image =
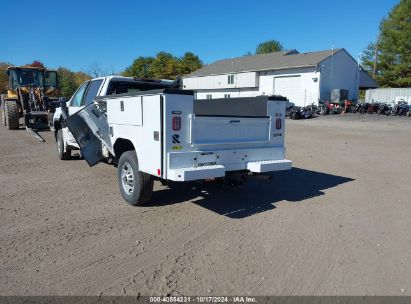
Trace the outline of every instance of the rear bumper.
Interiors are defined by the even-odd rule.
[[[273,160],[263,161],[251,162],[247,164],[247,169],[252,172],[259,173],[275,171],[289,170],[292,166],[292,161],[290,160],[283,159],[281,160]]]
[[[202,156],[200,152],[181,153],[169,155],[169,160],[175,166],[167,168],[167,179],[174,181],[188,181],[224,177],[227,172],[232,171],[247,170],[251,172],[260,173],[287,170],[291,169],[292,161],[280,157],[284,155],[284,148],[258,149],[261,155],[263,149],[266,154],[270,149],[271,157],[276,158],[273,159],[262,157],[261,158],[266,160],[256,160],[256,157],[249,157],[254,155],[250,150],[236,151],[235,155],[243,155],[237,161],[232,155],[229,160],[221,151],[215,153],[215,159],[216,163],[213,163],[213,155],[207,154],[207,161],[210,161],[210,164],[199,164],[187,163],[187,160],[199,159]],[[224,151],[233,154],[233,151]]]
[[[221,177],[224,177],[226,171],[224,166],[220,165],[213,165],[211,166],[206,166],[187,168],[182,168],[170,170],[168,174],[169,179],[175,181],[188,181],[205,179]]]

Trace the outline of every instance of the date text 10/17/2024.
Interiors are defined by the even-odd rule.
[[[256,297],[242,296],[233,296],[229,297],[225,296],[197,296],[193,297],[185,296],[168,296],[166,297],[161,296],[157,297],[150,297],[150,303],[257,303]]]

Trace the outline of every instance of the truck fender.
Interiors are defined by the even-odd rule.
[[[113,146],[113,148],[115,155],[114,155],[117,160],[119,160],[121,155],[122,154],[127,151],[132,151],[133,149],[136,153],[138,159],[139,155],[139,154],[137,150],[131,140],[122,138],[117,138]]]

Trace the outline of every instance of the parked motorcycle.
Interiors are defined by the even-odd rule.
[[[392,115],[400,116],[404,116],[408,115],[409,111],[410,111],[410,107],[407,102],[398,102],[393,108],[391,112]]]
[[[386,116],[390,115],[392,111],[392,107],[389,104],[385,103],[380,103],[377,111],[377,114],[382,115],[386,115]]]
[[[370,106],[370,104],[368,103],[357,103],[357,104],[354,111],[356,113],[364,114],[367,113]]]
[[[316,116],[314,115],[318,112],[318,108],[317,105],[316,105],[313,103],[308,105],[304,108],[312,114],[312,116]]]
[[[288,113],[288,117],[289,117],[294,120],[302,119],[303,118],[301,112],[301,108],[297,106],[295,106],[291,108]]]
[[[314,117],[315,113],[314,108],[310,107],[312,106],[306,106],[308,107],[303,107],[300,109],[301,115],[304,119],[308,119]]]
[[[294,106],[296,107],[289,108],[286,113],[286,117],[289,117],[294,120],[302,119],[306,119],[314,117],[315,113],[313,112],[313,108],[310,106],[304,107]]]
[[[318,109],[318,114],[322,115],[335,114],[341,114],[343,109],[342,109],[341,105],[336,103],[332,103],[327,100],[323,102],[320,102]]]

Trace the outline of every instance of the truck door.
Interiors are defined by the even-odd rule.
[[[74,94],[70,100],[69,107],[68,106],[69,115],[71,115],[75,113],[80,110],[82,106],[82,102],[87,88],[89,84],[89,81],[88,81],[84,83],[83,83]]]
[[[93,100],[97,95],[103,82],[103,79],[96,79],[98,80],[88,81],[81,85],[75,93],[70,100],[70,103],[68,108],[69,116],[73,115],[85,107],[93,102]],[[76,140],[74,138],[72,133],[65,129],[64,134],[65,139],[68,144],[75,144]]]
[[[68,112],[69,116],[70,116],[79,111],[81,108],[82,101],[85,95],[86,90],[89,84],[89,80],[81,85],[73,95],[69,101]],[[71,132],[66,128],[63,128],[63,137],[67,145],[71,145],[75,146],[76,145],[76,141],[73,136]]]
[[[102,149],[103,144],[113,154],[114,154],[109,135],[109,127],[106,115],[99,109],[98,105],[92,103],[67,118],[65,122],[71,133],[78,144],[84,158],[91,167],[96,164],[103,158]]]
[[[95,97],[97,96],[101,86],[103,82],[103,79],[98,79],[90,82],[87,88],[84,98],[82,99],[81,108],[87,106],[92,103]]]

